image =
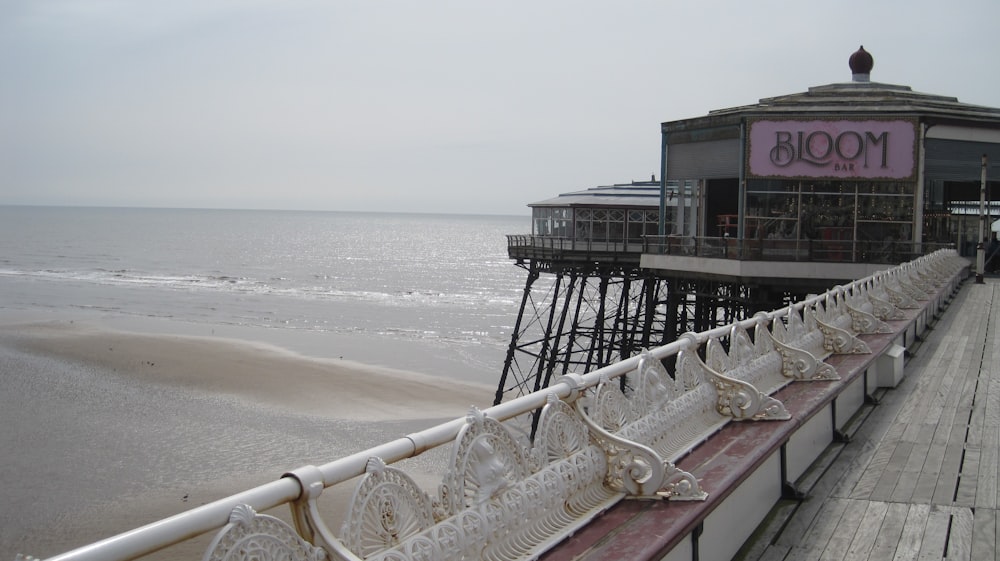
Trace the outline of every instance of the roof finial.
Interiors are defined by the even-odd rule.
[[[849,57],[849,65],[852,71],[852,80],[855,82],[870,82],[870,73],[874,63],[872,55],[865,50],[861,45],[858,50]]]

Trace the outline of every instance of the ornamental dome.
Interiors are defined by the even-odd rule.
[[[868,82],[870,78],[870,73],[874,64],[873,57],[861,45],[858,50],[851,55],[849,59],[849,65],[852,71],[853,81],[860,82]]]

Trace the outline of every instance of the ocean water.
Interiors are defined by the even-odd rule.
[[[506,234],[530,232],[530,217],[277,211],[38,207],[0,206],[0,317],[95,320],[126,329],[229,336],[275,343],[306,354],[340,358],[493,384],[498,380],[523,290],[525,273],[506,257]]]

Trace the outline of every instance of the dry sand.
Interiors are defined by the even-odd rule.
[[[218,338],[118,332],[72,321],[0,326],[0,495],[0,557],[13,558],[17,552],[43,557],[53,555],[183,511],[276,479],[282,472],[307,464],[319,465],[467,413],[470,406],[488,407],[493,395],[493,387],[332,359],[312,359],[266,344]],[[329,525],[336,531],[349,485],[323,493]],[[156,558],[201,557],[208,535],[191,544],[160,553]],[[431,493],[440,461],[412,459],[415,475],[427,482]]]

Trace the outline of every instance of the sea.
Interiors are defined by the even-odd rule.
[[[230,337],[268,342],[309,356],[347,359],[369,364],[490,384],[498,382],[527,275],[506,256],[506,234],[530,233],[529,216],[459,215],[306,211],[0,206],[0,322],[54,320],[91,321],[124,330]]]

